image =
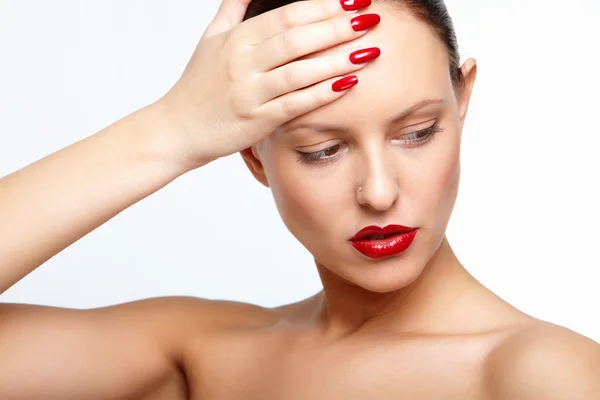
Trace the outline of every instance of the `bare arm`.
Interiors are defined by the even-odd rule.
[[[186,171],[182,166],[168,157],[167,143],[162,139],[165,135],[154,104],[134,113],[99,132],[87,138],[42,159],[0,180],[0,270],[0,294],[40,265],[85,235],[133,204],[163,187]]]
[[[184,376],[175,368],[175,363],[164,350],[166,343],[159,333],[162,325],[174,321],[165,321],[174,311],[160,310],[170,306],[161,298],[94,310],[72,310],[50,307],[4,304],[0,308],[0,398],[14,400],[105,399],[140,399],[151,387],[153,391],[167,391],[169,395],[163,398],[183,399],[186,388]]]
[[[197,320],[208,313],[202,300],[155,299],[93,310],[74,310],[26,305],[0,304],[0,399],[141,399],[150,390],[154,395],[165,394],[163,398],[184,398],[186,387],[185,378],[175,366],[175,354],[166,351],[173,342],[185,342],[184,331],[164,327],[174,327],[194,331],[194,327],[186,326],[180,312],[194,307]],[[164,186],[184,172],[183,168],[169,159],[159,135],[161,127],[155,109],[151,106],[135,113],[91,136],[32,164],[0,180],[0,289],[4,291],[51,257],[128,207]]]
[[[173,400],[187,398],[188,383],[186,367],[197,354],[197,340],[202,340],[203,347],[210,346],[206,337],[212,332],[223,332],[241,327],[246,328],[270,322],[272,317],[258,307],[241,303],[181,297],[169,297],[144,300],[91,310],[79,310],[16,304],[0,305],[0,398],[8,400],[50,400],[169,399]]]

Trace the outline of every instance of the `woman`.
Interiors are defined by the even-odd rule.
[[[478,68],[472,58],[459,67],[453,31],[441,1],[398,0],[385,2],[318,0],[308,2],[225,0],[202,38],[182,78],[163,98],[84,140],[0,180],[0,242],[0,284],[3,291],[58,252],[130,206],[184,174],[238,151],[257,180],[271,188],[281,217],[294,236],[314,255],[324,291],[300,302],[271,309],[241,303],[185,298],[151,299],[94,310],[70,310],[10,304],[0,305],[0,397],[4,399],[247,399],[589,399],[600,398],[600,346],[579,334],[535,319],[511,307],[476,281],[457,260],[444,233],[456,199],[460,172],[460,138]]]

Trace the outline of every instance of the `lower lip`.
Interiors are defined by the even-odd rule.
[[[382,240],[351,240],[350,242],[354,248],[364,255],[371,258],[375,259],[387,257],[402,253],[407,250],[414,240],[417,232],[417,229],[405,233],[392,236]]]

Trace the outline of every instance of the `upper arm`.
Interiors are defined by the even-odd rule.
[[[172,397],[185,392],[185,380],[177,365],[181,350],[179,344],[184,343],[187,335],[198,332],[202,325],[210,323],[210,301],[186,298],[163,298],[139,301],[116,306],[87,310],[72,310],[49,307],[7,304],[0,305],[0,398],[21,399],[85,399],[138,398],[150,390],[160,390],[168,386]]]
[[[514,336],[503,343],[490,354],[486,368],[489,391],[493,399],[530,400],[560,400],[564,399],[575,400],[600,399],[600,345],[592,340],[563,327],[552,325],[544,328],[535,328]]]

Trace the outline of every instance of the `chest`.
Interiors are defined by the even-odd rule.
[[[392,340],[377,340],[357,344],[353,343],[331,346],[316,345],[300,341],[257,341],[251,343],[231,343],[213,347],[210,357],[204,359],[201,367],[197,368],[197,377],[190,376],[191,398],[195,400],[231,400],[236,399],[285,400],[420,399],[456,399],[464,400],[485,398],[483,375],[483,363],[490,345],[487,341],[475,340],[440,340],[399,342]]]

